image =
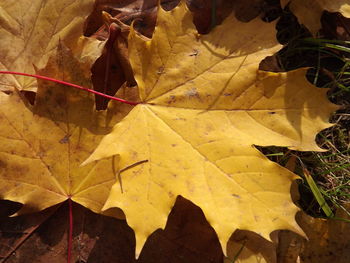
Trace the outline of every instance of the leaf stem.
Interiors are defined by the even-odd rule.
[[[109,99],[121,102],[127,104],[132,105],[136,105],[140,103],[136,102],[132,102],[119,98],[102,93],[88,88],[83,87],[78,85],[63,81],[48,77],[34,74],[23,73],[19,72],[9,71],[0,71],[0,74],[4,74],[19,75],[37,78],[37,79],[41,79],[53,82],[64,85],[69,86],[82,90],[101,96]]]
[[[69,211],[69,233],[68,238],[67,259],[67,263],[70,263],[71,261],[72,244],[73,234],[73,217],[72,206],[72,202],[71,198],[68,199]]]

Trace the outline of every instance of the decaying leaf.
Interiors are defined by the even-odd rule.
[[[83,32],[83,24],[85,19],[92,10],[93,4],[93,0],[82,0],[74,1],[68,0],[56,1],[52,0],[44,1],[12,1],[0,0],[0,33],[1,37],[0,54],[0,70],[19,71],[27,73],[35,73],[35,67],[41,68],[45,66],[49,58],[55,51],[60,39],[63,43],[73,49]],[[10,87],[15,87],[28,90],[36,91],[36,81],[30,78],[15,76],[1,76],[1,84]],[[1,89],[6,89],[3,85]]]
[[[327,220],[319,218],[314,218],[309,216],[304,213],[298,218],[298,222],[308,237],[308,242],[306,242],[300,257],[302,263],[311,263],[320,262],[325,263],[330,262],[345,263],[349,261],[350,243],[349,239],[350,229],[349,221],[342,221],[342,219],[349,220],[350,218],[349,214],[343,210],[344,208],[338,208],[336,214],[336,218]],[[348,212],[349,205],[344,205]]]
[[[344,263],[348,262],[350,247],[349,235],[350,227],[349,221],[349,216],[342,208],[338,208],[335,219],[331,219],[314,218],[303,212],[298,213],[296,219],[298,223],[306,233],[307,239],[301,237],[291,231],[283,230],[276,233],[278,237],[274,244],[267,242],[259,241],[257,237],[251,234],[244,236],[240,233],[245,231],[238,231],[233,236],[228,243],[228,257],[225,262],[229,263],[236,259],[234,262],[245,262],[250,263],[265,262],[274,263],[272,262],[291,263],[313,263],[319,262],[323,263],[334,262],[339,262]],[[346,205],[346,209],[350,206]]]
[[[279,234],[279,240],[277,248],[278,262],[294,263],[296,262],[307,263],[322,262],[320,263],[336,262],[345,263],[349,261],[350,242],[349,239],[350,223],[346,220],[349,220],[349,214],[342,209],[349,209],[349,205],[346,205],[342,208],[337,209],[335,218],[324,219],[320,218],[314,218],[303,212],[298,213],[296,218],[298,223],[305,232],[307,237],[307,240],[289,231],[281,231]]]
[[[286,169],[270,161],[252,145],[278,145],[300,150],[320,150],[314,140],[316,133],[329,126],[328,116],[336,108],[326,98],[326,91],[314,87],[305,80],[305,70],[278,74],[258,71],[259,62],[265,57],[272,54],[280,47],[275,40],[274,25],[264,23],[257,19],[245,24],[230,16],[207,36],[198,35],[192,23],[192,17],[182,2],[178,7],[169,12],[159,9],[156,29],[151,41],[145,41],[132,31],[129,37],[130,58],[142,103],[136,106],[122,121],[117,124],[109,135],[105,136],[94,153],[86,160],[84,164],[116,155],[120,158],[120,180],[114,185],[104,208],[119,207],[125,212],[128,224],[135,230],[137,243],[136,249],[138,254],[148,236],[158,228],[164,228],[168,214],[178,194],[190,200],[202,209],[208,221],[216,231],[225,253],[227,241],[235,229],[244,229],[253,231],[268,239],[271,231],[278,229],[288,229],[301,233],[294,217],[298,208],[291,202],[290,187],[295,175]]]
[[[348,0],[288,0],[281,0],[282,7],[284,7],[289,3],[290,10],[296,15],[298,19],[300,24],[304,24],[311,32],[314,36],[322,26],[320,21],[321,17],[323,11],[336,12],[340,12],[344,16],[350,18],[350,5]],[[309,11],[312,10],[312,12]]]
[[[10,215],[15,213],[21,206],[21,204],[12,202],[7,200],[0,200],[0,215],[1,219],[0,224],[0,261],[5,262],[12,256],[16,255],[17,250],[40,226],[46,220],[57,210],[57,207],[52,207],[40,213],[36,214],[31,214],[25,218],[21,217],[9,217]]]
[[[0,261],[12,263],[29,262],[46,263],[44,262],[58,263],[67,262],[68,219],[68,202],[64,203],[37,213],[30,214],[14,217],[6,217],[1,219],[0,226]],[[94,213],[87,209],[73,202],[74,231],[71,262],[114,262],[117,257],[119,263],[135,263],[134,254],[134,243],[133,232],[124,221]],[[3,200],[0,204],[0,208],[4,209]]]
[[[72,251],[72,262],[107,262],[130,263],[152,263],[156,262],[179,263],[187,262],[196,263],[223,263],[222,251],[215,232],[209,225],[200,209],[185,199],[179,197],[169,216],[165,229],[156,231],[147,241],[138,260],[136,260],[134,252],[135,240],[132,229],[126,224],[125,220],[121,220],[96,214],[77,204],[73,203],[74,229]],[[45,262],[58,263],[66,262],[67,252],[68,202],[56,206],[37,213],[24,215],[16,217],[5,217],[11,213],[3,213],[5,209],[12,207],[3,205],[10,202],[0,201],[0,213],[4,216],[0,222],[0,262],[13,263],[30,262],[47,263]]]
[[[86,167],[80,167],[81,162],[89,156],[103,136],[110,131],[111,127],[129,111],[129,106],[112,104],[107,112],[96,112],[94,108],[94,98],[85,92],[55,84],[40,81],[35,106],[25,105],[25,101],[15,89],[10,95],[0,92],[0,121],[1,125],[0,134],[1,139],[0,150],[0,198],[19,202],[25,204],[19,213],[41,210],[61,202],[69,198],[95,212],[99,212],[107,197],[110,188],[113,183],[118,164],[116,158],[94,163]],[[56,53],[51,57],[47,66],[37,72],[45,75],[49,75],[65,80],[88,86],[90,82],[80,68],[81,63],[73,57],[71,53],[63,45],[59,45]]]

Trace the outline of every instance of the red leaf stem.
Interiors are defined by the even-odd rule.
[[[72,206],[72,202],[71,198],[68,199],[69,211],[69,231],[68,240],[67,257],[67,263],[70,263],[71,261],[72,246],[73,234],[73,217]]]
[[[140,103],[136,102],[132,102],[119,98],[112,96],[87,88],[74,84],[67,82],[48,77],[34,74],[23,73],[19,72],[9,71],[0,71],[0,74],[4,74],[19,75],[37,78],[37,79],[41,79],[69,86],[82,90],[101,96],[106,98],[121,102],[127,104],[132,105],[136,105]]]

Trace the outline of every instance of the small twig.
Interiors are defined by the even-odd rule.
[[[118,177],[118,181],[119,179],[121,189],[121,193],[123,193],[123,190],[121,177],[121,173],[138,165],[148,162],[148,160],[143,160],[138,162],[137,162],[126,167],[118,171],[117,175]]]

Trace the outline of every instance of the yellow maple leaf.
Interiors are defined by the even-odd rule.
[[[72,49],[82,50],[82,43],[94,46],[95,51],[100,44],[102,50],[102,45],[98,41],[79,39],[83,32],[83,27],[85,19],[92,10],[94,1],[88,0],[71,1],[67,0],[57,1],[53,0],[43,1],[27,1],[25,0],[13,1],[0,0],[0,33],[1,37],[0,54],[0,70],[15,71],[19,71],[29,73],[35,73],[34,66],[40,68],[45,66],[49,58],[55,51],[60,40]],[[1,83],[7,85],[0,88],[3,90],[10,86],[23,89],[36,91],[37,88],[35,79],[17,76],[1,76]]]
[[[323,11],[336,12],[340,12],[344,17],[350,18],[350,5],[348,0],[288,0],[281,0],[282,8],[289,4],[290,9],[295,15],[298,19],[300,24],[305,25],[310,31],[314,36],[318,32],[321,27],[321,23],[320,19]]]
[[[89,156],[103,136],[109,132],[112,126],[130,111],[130,106],[116,104],[112,104],[107,112],[96,112],[94,106],[94,98],[89,93],[60,85],[40,81],[39,87],[34,106],[25,104],[18,91],[14,90],[9,96],[0,91],[0,121],[1,125],[0,134],[1,141],[0,148],[0,198],[23,203],[23,207],[18,214],[41,210],[64,201],[69,198],[95,212],[100,212],[110,189],[115,180],[115,173],[117,169],[117,159],[113,158],[84,167],[80,167],[81,162]],[[91,81],[84,76],[80,61],[74,58],[69,50],[59,44],[57,53],[53,54],[46,67],[38,72],[44,75],[50,75],[87,86]]]
[[[290,197],[290,187],[295,175],[286,169],[270,161],[252,145],[278,145],[300,150],[321,150],[314,141],[316,133],[329,126],[328,117],[335,108],[326,98],[326,90],[318,89],[309,84],[305,78],[305,70],[279,74],[257,71],[260,61],[280,48],[275,39],[274,24],[268,24],[256,19],[248,23],[239,22],[232,15],[208,35],[198,35],[192,23],[192,17],[182,2],[178,7],[168,13],[160,8],[156,27],[152,40],[146,42],[132,30],[129,37],[130,59],[143,103],[136,106],[123,121],[117,124],[109,135],[105,136],[96,150],[85,163],[117,155],[120,159],[120,180],[114,185],[104,208],[119,207],[125,212],[128,224],[135,230],[137,245],[135,253],[139,253],[147,237],[158,228],[163,228],[176,197],[180,195],[190,200],[202,209],[208,221],[216,231],[225,253],[226,243],[233,231],[238,228],[254,231],[268,239],[271,231],[278,229],[288,229],[301,232],[294,219],[297,209]]]

